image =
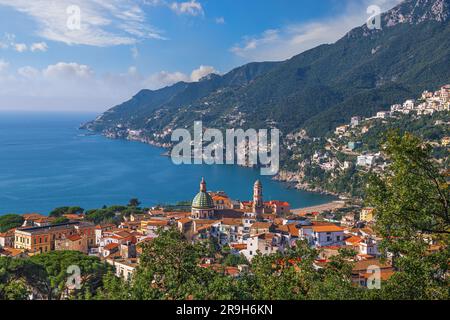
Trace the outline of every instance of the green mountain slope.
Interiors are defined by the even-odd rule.
[[[254,63],[238,68],[223,76],[213,75],[197,83],[182,83],[156,91],[143,91],[129,101],[112,109],[84,127],[92,130],[113,133],[117,136],[126,136],[126,129],[142,130],[143,136],[152,137],[158,133],[158,139],[167,141],[168,137],[159,133],[178,127],[189,127],[197,120],[203,120],[204,126],[222,128],[232,127],[255,128],[279,127],[284,135],[304,127],[312,135],[317,136],[325,134],[340,124],[348,122],[352,115],[367,116],[392,104],[412,96],[416,96],[423,90],[437,87],[450,82],[450,0],[406,0],[397,7],[382,15],[382,30],[369,30],[365,25],[353,30],[334,44],[320,46],[280,63]]]

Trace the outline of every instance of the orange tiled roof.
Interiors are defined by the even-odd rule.
[[[111,250],[119,247],[119,244],[115,243],[111,243],[105,246],[104,247],[105,250]]]
[[[222,200],[227,201],[225,200],[229,200],[229,197],[222,195],[213,195],[212,198],[214,201]]]
[[[80,235],[70,235],[72,236],[68,236],[67,239],[71,241],[77,241],[82,239]]]
[[[345,240],[346,243],[349,243],[353,245],[359,244],[362,240],[362,238],[358,236],[352,236]]]
[[[185,224],[191,222],[193,221],[189,218],[182,218],[183,219],[180,219],[176,222],[183,224]]]
[[[344,230],[344,229],[335,225],[324,225],[322,226],[313,226],[311,227],[314,232],[320,232],[318,233],[329,232],[343,232]]]
[[[271,227],[272,225],[273,224],[269,222],[265,223],[267,222],[257,222],[251,225],[251,229],[267,229]]]
[[[289,203],[284,201],[272,200],[273,201],[265,202],[265,205],[273,206],[274,205],[284,207],[290,207],[290,204]]]
[[[242,250],[246,250],[247,248],[247,244],[231,244],[231,247],[235,249],[240,251]]]
[[[222,220],[222,224],[227,225],[234,226],[238,226],[242,225],[242,219],[227,218],[223,218]]]

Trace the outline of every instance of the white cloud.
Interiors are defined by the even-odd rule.
[[[32,18],[37,23],[37,34],[46,39],[61,42],[72,45],[77,44],[103,47],[126,44],[133,44],[142,39],[164,39],[160,32],[148,24],[145,13],[138,4],[133,1],[123,0],[60,0],[56,1],[40,0],[0,0],[0,5],[8,6]],[[79,7],[80,29],[69,27],[68,22],[78,18],[77,11],[67,11],[70,6],[75,6]]]
[[[33,43],[30,48],[32,52],[38,51],[45,52],[48,50],[48,45],[44,42],[40,42],[38,43]]]
[[[94,72],[89,66],[85,65],[81,65],[77,63],[72,62],[72,63],[60,62],[54,65],[50,65],[45,69],[44,69],[42,73],[45,77],[50,78],[67,80],[68,79],[86,79],[94,76]]]
[[[33,67],[29,66],[25,66],[18,69],[17,73],[22,77],[29,79],[34,79],[38,77],[40,73],[41,72],[37,69]]]
[[[9,67],[9,63],[6,61],[2,59],[0,59],[0,73],[4,71]]]
[[[196,82],[209,75],[213,73],[218,74],[217,70],[214,69],[216,68],[209,66],[205,66],[201,65],[198,69],[193,70],[190,77],[191,81]]]
[[[139,51],[137,47],[132,47],[131,50],[132,55],[133,59],[137,59],[139,56]]]
[[[15,51],[19,52],[20,53],[27,51],[28,48],[26,44],[21,43],[18,43],[14,44],[14,47]]]
[[[190,77],[183,73],[179,72],[173,72],[173,73],[165,71],[161,71],[150,76],[144,80],[145,86],[146,88],[154,90],[160,88],[168,86],[181,81],[186,82],[190,82]]]
[[[201,3],[200,3],[195,0],[190,0],[192,1],[178,3],[180,2],[173,2],[170,6],[171,9],[178,14],[183,14],[195,16],[202,15],[204,15],[204,11],[202,6]]]
[[[217,17],[215,20],[216,23],[219,24],[224,24],[226,23],[224,17]]]
[[[16,71],[10,70],[9,65],[6,61],[0,59],[0,109],[15,109],[58,110],[101,111],[127,100],[143,88],[155,90],[170,85],[180,81],[189,82],[197,81],[202,77],[216,71],[213,67],[201,66],[190,73],[161,71],[148,75],[144,75],[134,66],[129,67],[125,73],[111,73],[99,75],[89,66],[73,62],[61,62],[50,65],[40,70],[30,66],[21,67]]]
[[[362,1],[352,0],[348,0],[344,3],[347,9],[342,14],[329,19],[289,25],[274,29],[270,29],[257,36],[248,36],[243,38],[241,43],[237,44],[230,49],[231,52],[247,61],[283,60],[288,58],[324,43],[333,43],[343,36],[354,27],[361,25],[371,16],[367,14],[367,9],[369,5],[378,5],[384,10],[390,9],[402,0],[366,0]]]

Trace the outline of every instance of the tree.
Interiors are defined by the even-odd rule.
[[[69,219],[62,216],[57,218],[53,221],[52,222],[53,225],[66,223],[70,221]]]
[[[382,247],[385,254],[393,257],[393,264],[397,271],[391,279],[383,286],[382,297],[390,299],[448,299],[449,295],[448,289],[449,283],[446,277],[450,255],[448,248],[450,232],[449,206],[450,200],[449,186],[443,173],[439,171],[431,157],[431,147],[418,138],[408,133],[401,135],[396,132],[389,132],[384,150],[392,163],[383,175],[374,175],[370,178],[368,188],[368,204],[375,207],[377,220],[376,228],[384,239]],[[435,243],[434,247],[430,247],[430,243]]]
[[[11,229],[19,227],[23,224],[24,220],[24,218],[20,215],[12,214],[8,214],[10,215],[6,215],[0,216],[0,232],[5,232]]]
[[[142,203],[136,198],[131,198],[133,199],[130,199],[128,206],[131,207],[140,207],[138,206]]]
[[[241,255],[228,254],[225,259],[223,263],[226,266],[232,266],[237,267],[235,266],[241,265],[248,264],[248,262],[244,255],[241,254]]]
[[[50,212],[49,216],[52,217],[60,217],[64,215],[65,214],[80,214],[84,213],[84,209],[80,207],[77,206],[73,207],[69,207],[65,206],[67,207],[62,207],[56,208]]]
[[[38,264],[26,259],[15,259],[7,257],[0,257],[0,300],[28,300],[31,294],[37,299],[47,299],[50,295],[51,291],[51,287],[47,277],[47,274],[44,268]]]
[[[99,258],[87,256],[81,252],[73,251],[53,251],[48,253],[37,255],[30,258],[30,262],[40,266],[46,271],[51,288],[51,292],[50,299],[80,298],[88,292],[93,293],[102,285],[103,276],[112,268],[103,262],[101,262]],[[81,289],[70,290],[68,280],[71,275],[69,267],[79,268],[80,272],[80,281]]]

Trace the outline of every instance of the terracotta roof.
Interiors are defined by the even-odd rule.
[[[384,281],[388,280],[392,277],[395,272],[390,270],[381,270],[380,275],[380,280]],[[373,273],[360,273],[359,276],[361,276],[363,278],[368,279],[373,276]]]
[[[23,253],[24,251],[23,249],[7,248],[2,248],[4,249],[0,249],[0,255],[2,255],[10,257],[15,257]]]
[[[323,226],[313,226],[311,227],[314,232],[322,233],[325,232],[343,232],[344,230],[344,229],[335,225],[327,225]]]
[[[153,226],[167,226],[169,223],[169,221],[165,220],[152,220],[150,221],[144,221],[143,220],[142,225]]]
[[[362,240],[362,238],[358,236],[352,236],[350,237],[346,239],[345,238],[345,242],[353,245],[359,244]]]
[[[247,244],[231,244],[231,247],[235,249],[240,251],[242,250],[246,250],[247,248]]]
[[[222,195],[213,195],[212,198],[214,201],[222,200],[226,201],[224,200],[229,200],[229,197]]]
[[[189,218],[182,218],[183,219],[180,219],[176,222],[183,224],[185,224],[191,222],[193,221]]]
[[[104,245],[104,250],[111,250],[119,247],[119,244],[115,243],[111,243],[109,244],[105,246]]]
[[[242,225],[242,219],[227,218],[223,218],[222,220],[222,224],[227,225],[234,226],[238,226]]]
[[[364,260],[358,261],[354,264],[353,271],[360,271],[367,272],[367,269],[371,266],[377,266],[381,268],[379,269],[387,269],[392,268],[392,265],[390,263],[384,262],[386,263],[380,263],[382,262],[378,259],[372,259],[368,260]]]
[[[70,235],[72,236],[68,236],[67,239],[71,241],[77,241],[82,239],[83,238],[79,235]]]
[[[274,206],[273,205],[285,207],[290,207],[290,204],[287,202],[275,200],[271,200],[273,201],[265,202],[266,205]]]
[[[267,222],[258,222],[254,223],[251,227],[253,229],[266,229],[270,228],[273,224],[269,222],[265,223]]]

